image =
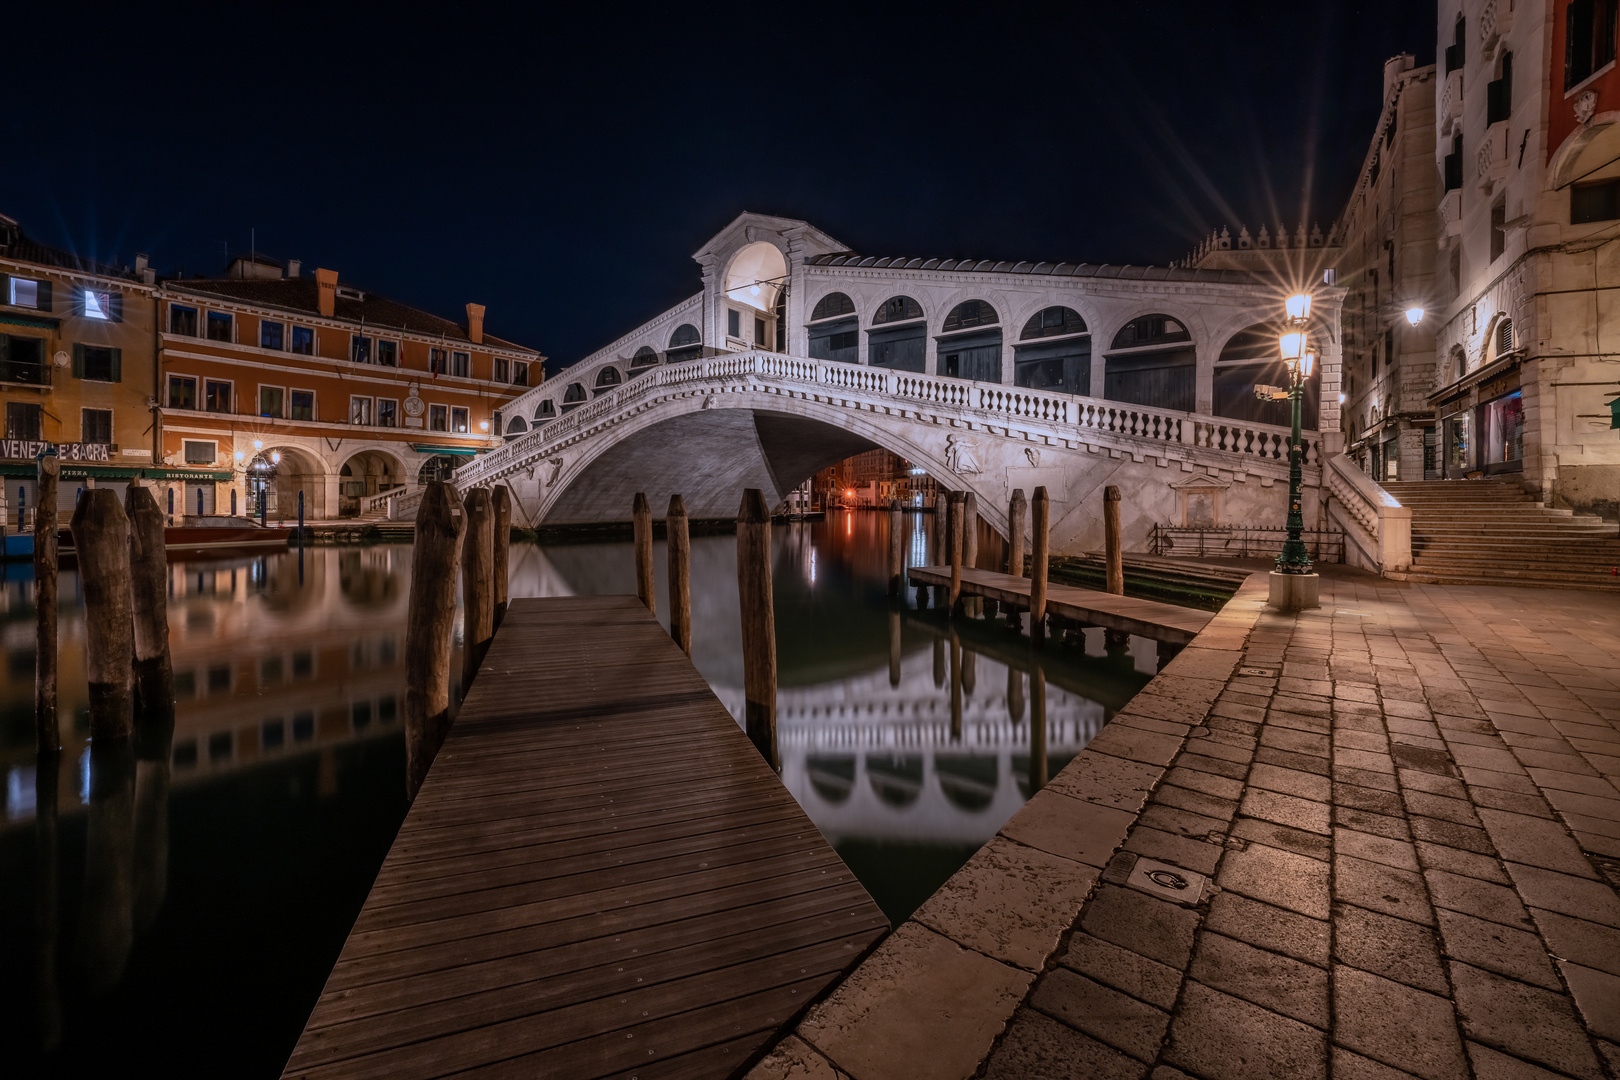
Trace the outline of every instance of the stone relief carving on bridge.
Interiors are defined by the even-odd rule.
[[[1024,448],[1023,452],[1031,467],[1039,467],[1041,462],[1041,451],[1034,448]]]
[[[982,471],[975,455],[978,445],[975,440],[953,434],[948,436],[945,454],[947,468],[958,475],[977,474]]]
[[[545,480],[545,484],[548,488],[556,483],[564,465],[564,456],[560,454],[552,458],[546,459],[545,463],[551,467],[551,471]]]

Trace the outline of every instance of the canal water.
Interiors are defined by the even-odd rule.
[[[32,750],[33,613],[26,570],[12,565],[0,593],[0,770],[6,782],[0,828],[0,1076],[88,1076],[131,1067],[167,1076],[275,1077],[286,1060],[404,815],[403,639],[411,549],[400,545],[329,549],[172,566],[170,619],[178,701],[173,743],[143,747],[131,770],[108,769],[90,756],[78,579],[62,574],[60,695],[66,747],[56,771],[40,776]],[[1099,630],[1036,650],[998,619],[949,624],[911,591],[896,605],[886,595],[887,514],[838,511],[825,522],[777,526],[773,538],[779,672],[779,736],[785,784],[896,924],[935,890],[1156,671],[1153,641],[1107,642]],[[735,716],[744,708],[734,537],[693,539],[694,663]],[[630,544],[513,546],[513,597],[634,592]],[[908,565],[933,562],[921,515],[905,521]],[[1037,669],[1046,686],[1044,714],[1037,717],[1029,684]],[[1045,770],[1030,744],[1036,722],[1044,734]],[[654,552],[663,601],[665,554]]]

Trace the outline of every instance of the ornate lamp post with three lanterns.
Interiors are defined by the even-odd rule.
[[[1289,370],[1288,396],[1291,406],[1291,434],[1289,442],[1289,503],[1286,521],[1287,536],[1271,577],[1270,603],[1284,611],[1318,607],[1319,582],[1303,541],[1302,474],[1304,451],[1302,439],[1302,410],[1305,384],[1313,372],[1315,357],[1309,350],[1307,327],[1311,306],[1310,294],[1301,293],[1290,297],[1285,301],[1286,319],[1284,330],[1279,339],[1281,355]]]

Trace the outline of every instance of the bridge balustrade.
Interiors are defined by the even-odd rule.
[[[1143,442],[1173,444],[1276,461],[1286,460],[1289,433],[1286,427],[1073,395],[1035,392],[1022,388],[766,353],[741,353],[715,356],[659,368],[460,467],[453,480],[460,490],[488,483],[517,463],[535,458],[602,419],[671,387],[754,378],[775,382],[816,386],[976,413],[1001,420],[1026,421],[1096,431]],[[1306,431],[1303,438],[1306,465],[1321,465],[1319,434]]]

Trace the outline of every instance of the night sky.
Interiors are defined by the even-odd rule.
[[[1,112],[0,208],[38,239],[121,264],[146,251],[163,273],[218,274],[228,251],[257,250],[339,270],[346,281],[461,320],[467,300],[486,303],[490,332],[543,350],[556,366],[579,358],[700,288],[692,251],[744,209],[806,219],[862,254],[1155,263],[1181,258],[1212,225],[1314,219],[1327,229],[1354,181],[1380,108],[1382,61],[1403,50],[1433,62],[1436,8],[1419,0],[1129,3],[742,6],[539,3],[518,14],[463,3],[423,9],[338,5],[23,5],[7,14],[9,106]],[[433,21],[389,13],[434,10]]]

